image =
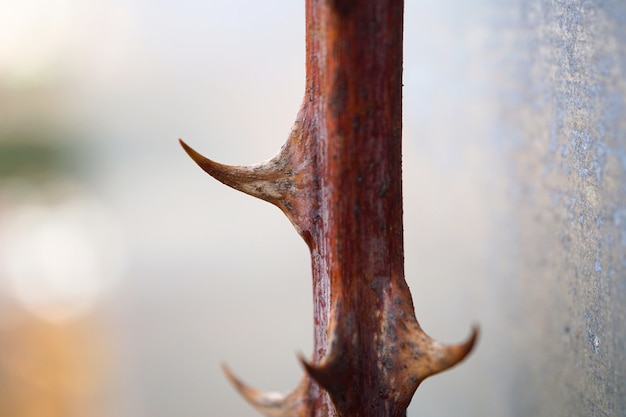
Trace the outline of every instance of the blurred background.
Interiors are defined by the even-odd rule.
[[[178,137],[220,163],[250,164],[272,157],[287,138],[304,90],[304,1],[287,1],[4,0],[0,2],[0,417],[75,417],[253,416],[257,413],[233,392],[218,367],[223,360],[252,387],[289,392],[302,377],[295,353],[311,353],[312,313],[308,249],[277,208],[234,191],[209,178],[179,149]],[[404,194],[406,271],[421,325],[433,338],[450,343],[464,339],[473,323],[481,324],[482,336],[476,352],[458,368],[426,381],[418,390],[408,414],[416,415],[624,415],[624,372],[626,283],[625,120],[626,12],[620,1],[406,1],[404,84]]]

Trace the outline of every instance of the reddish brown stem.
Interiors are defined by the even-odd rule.
[[[228,185],[277,205],[290,219],[310,248],[312,260],[314,301],[314,351],[310,363],[302,360],[308,375],[293,393],[277,400],[245,386],[226,369],[227,374],[241,393],[263,413],[274,416],[403,416],[416,388],[424,378],[454,365],[465,357],[474,344],[476,332],[461,346],[444,346],[430,339],[421,329],[414,315],[412,299],[404,278],[401,173],[403,0],[306,0],[307,81],[304,102],[287,143],[276,157],[264,165],[252,167],[229,167],[215,163],[183,145],[192,158],[208,173]]]
[[[403,284],[402,191],[401,187],[402,67],[403,0],[335,2],[308,0],[307,5],[307,93],[317,121],[318,155],[322,156],[319,167],[321,212],[327,215],[314,225],[312,250],[316,324],[321,323],[315,339],[315,352],[326,352],[326,324],[331,313],[327,306],[335,306],[334,314],[346,333],[357,340],[343,340],[339,353],[343,376],[328,375],[346,388],[336,396],[346,414],[355,415],[376,407],[382,415],[387,415],[380,398],[386,389],[377,369],[377,336],[380,331],[380,318],[374,318],[383,304],[382,295],[392,285]],[[351,343],[359,347],[351,355]]]

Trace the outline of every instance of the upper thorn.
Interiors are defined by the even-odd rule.
[[[264,163],[251,166],[231,166],[218,163],[202,155],[189,146],[181,139],[179,139],[180,144],[186,152],[203,170],[216,179],[224,184],[258,198],[277,204],[289,194],[294,191],[295,186],[292,180],[285,172],[285,164],[281,154]]]

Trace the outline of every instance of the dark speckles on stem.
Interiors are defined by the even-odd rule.
[[[347,16],[351,10],[355,2],[352,0],[327,0],[329,4],[337,14],[343,17]]]
[[[384,288],[387,278],[383,276],[379,276],[375,277],[371,280],[369,285],[370,289],[378,293],[379,292]]]
[[[392,359],[388,357],[384,358],[383,357],[382,363],[383,367],[387,370],[392,370],[394,367],[394,363]]]
[[[382,388],[380,388],[378,393],[379,397],[379,398],[384,399],[388,398],[389,394],[389,393],[388,389]]]
[[[332,112],[336,115],[342,114],[345,110],[347,105],[348,87],[348,83],[345,74],[336,70],[333,82],[334,87],[331,94],[329,106]]]
[[[389,180],[386,176],[382,176],[379,183],[378,190],[378,195],[381,199],[382,198],[386,195],[389,190]]]
[[[361,124],[360,117],[359,115],[355,115],[352,119],[352,123],[353,133],[358,134],[361,128]]]
[[[397,342],[399,338],[398,339],[398,335],[396,327],[392,325],[389,325],[386,329],[386,335],[385,333],[386,340],[392,343],[393,344]]]

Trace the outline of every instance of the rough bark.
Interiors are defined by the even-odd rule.
[[[404,278],[401,161],[403,0],[306,0],[306,90],[304,100],[288,141],[276,157],[264,164],[251,167],[224,166],[202,156],[181,141],[186,151],[206,172],[227,185],[275,204],[286,214],[310,248],[313,274],[314,314],[314,350],[310,361],[301,360],[307,373],[295,391],[280,399],[246,387],[226,369],[227,375],[247,400],[267,416],[403,416],[415,390],[424,378],[455,365],[467,355],[477,338],[475,330],[467,342],[456,346],[444,346],[429,338],[421,329],[415,317],[411,296]]]

